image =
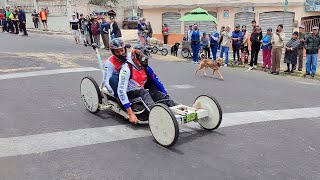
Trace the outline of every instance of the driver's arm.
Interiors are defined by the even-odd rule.
[[[109,82],[111,77],[112,77],[114,68],[113,64],[108,60],[107,61],[105,64],[104,71],[104,85],[107,89],[110,95],[114,96],[114,92],[112,88],[111,87]]]
[[[119,80],[117,92],[120,100],[124,108],[127,110],[130,108],[130,103],[129,99],[127,95],[127,91],[130,78],[130,74],[131,74],[130,70],[128,66],[128,64],[124,64],[121,69],[119,75]]]
[[[148,77],[152,77],[150,78],[152,79],[154,84],[157,86],[158,90],[166,94],[167,94],[167,92],[164,86],[154,72],[151,67],[148,66],[147,69],[147,73]]]

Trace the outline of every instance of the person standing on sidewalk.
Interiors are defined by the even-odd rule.
[[[146,19],[144,18],[140,18],[138,24],[138,37],[140,41],[140,44],[143,46],[147,45],[146,44],[147,30]]]
[[[18,5],[18,11],[19,9],[18,16],[19,21],[20,29],[23,33],[23,36],[28,36],[28,34],[26,28],[26,16],[25,12],[20,5],[19,7]]]
[[[292,36],[291,40],[286,44],[286,49],[284,59],[284,63],[288,64],[287,65],[287,70],[283,72],[293,73],[296,65],[297,63],[297,57],[298,53],[297,51],[300,44],[300,42],[298,38],[298,34],[299,35],[297,31],[295,31]],[[292,68],[290,71],[290,64],[292,64]]]
[[[10,18],[11,15],[12,17],[10,7],[8,4],[6,7],[5,15],[5,19],[6,19],[4,23],[5,30],[8,32],[10,32],[12,26],[12,22]]]
[[[263,65],[262,69],[263,68],[265,72],[267,71],[266,69],[270,70],[272,65],[271,60],[271,53],[272,47],[271,43],[272,35],[272,28],[268,28],[267,33],[263,38],[262,41],[262,46],[261,50],[262,48],[263,58]]]
[[[256,69],[257,67],[258,55],[261,48],[262,38],[261,32],[262,32],[260,27],[256,27],[256,29],[251,36],[251,58],[249,70],[252,70],[254,68]]]
[[[40,18],[43,24],[44,29],[42,30],[48,30],[47,21],[48,17],[47,16],[47,11],[43,8],[41,8],[40,14]]]
[[[222,32],[226,31],[225,30],[225,26],[222,26],[220,30],[220,37],[218,41],[219,43],[218,49],[221,49],[221,44],[223,40],[223,37],[221,36]]]
[[[91,29],[94,41],[98,46],[99,48],[100,46],[100,33],[99,29],[100,25],[98,21],[96,15],[94,18],[94,21],[91,27]]]
[[[232,36],[231,32],[230,31],[230,26],[227,26],[223,32],[221,34],[221,38],[223,39],[221,44],[220,57],[221,58],[223,57],[223,53],[225,53],[225,65],[224,65],[225,67],[228,66],[228,62],[229,48]]]
[[[72,17],[70,20],[70,30],[72,34],[73,35],[76,42],[76,44],[80,44],[80,23],[78,19],[76,18],[76,14],[74,13],[73,12]]]
[[[232,40],[233,56],[233,60],[234,60],[233,64],[239,64],[240,60],[240,48],[243,37],[242,32],[240,30],[240,26],[238,23],[235,28],[235,31],[232,32]],[[235,56],[237,55],[237,60]]]
[[[242,32],[243,38],[240,46],[241,52],[241,59],[243,66],[245,63],[249,63],[248,61],[249,57],[248,59],[249,54],[248,43],[249,37],[249,33],[246,28],[246,25],[243,25],[242,28]]]
[[[110,27],[110,31],[111,39],[115,38],[119,38],[122,37],[122,34],[120,29],[118,25],[113,16],[111,16],[110,19],[111,20]]]
[[[306,65],[306,74],[304,74],[304,76],[309,75],[312,77],[314,77],[316,72],[318,59],[318,52],[320,48],[320,42],[319,31],[319,27],[315,26],[312,29],[312,34],[307,37],[305,41],[305,45],[304,46],[306,50],[306,56],[307,60]],[[310,73],[311,70],[311,74]]]
[[[218,39],[219,41],[219,34],[217,30],[217,27],[215,26],[214,25],[212,34],[209,34],[210,42],[210,47],[212,52],[213,58],[213,60],[216,60],[217,58],[217,52],[219,44]]]
[[[198,30],[198,26],[199,25],[195,24],[194,23],[193,30],[191,33],[191,46],[193,54],[193,63],[198,64],[199,56],[200,45],[201,45],[200,43],[201,33],[199,29]]]
[[[2,27],[2,32],[4,32],[4,26],[5,16],[5,12],[2,7],[1,9],[0,7],[0,27]]]
[[[12,9],[12,19],[11,19],[13,23],[12,29],[13,33],[18,34],[19,34],[19,20],[18,15],[19,17],[19,12],[17,7],[14,7],[13,11]]]
[[[272,69],[270,73],[274,75],[279,75],[280,67],[280,63],[282,55],[282,49],[284,46],[285,33],[283,31],[283,25],[281,24],[279,24],[276,31],[272,36],[272,41],[271,39],[272,47]]]
[[[163,24],[162,31],[164,42],[164,44],[167,44],[168,40],[168,34],[169,36],[168,28],[167,24]]]
[[[105,16],[103,17],[102,18],[102,23],[100,25],[100,31],[102,39],[104,44],[104,48],[107,50],[109,50],[109,24]]]
[[[210,41],[209,37],[208,37],[206,32],[203,32],[203,36],[201,38],[200,42],[200,46],[203,47],[204,52],[208,59],[211,59],[210,52]]]
[[[39,28],[39,13],[36,12],[36,9],[34,9],[34,10],[31,16],[32,16],[32,20],[34,24],[35,29],[38,30]]]
[[[306,37],[305,32],[305,27],[304,25],[300,25],[299,28],[299,34],[298,38],[300,41],[300,45],[298,49],[298,71],[302,71],[303,67],[303,61],[304,47],[305,35]],[[294,71],[296,68],[295,66]]]

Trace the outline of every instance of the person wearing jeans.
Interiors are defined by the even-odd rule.
[[[193,63],[198,64],[199,56],[200,44],[201,46],[200,41],[201,33],[199,29],[198,28],[197,24],[195,24],[194,27],[193,31],[191,33],[191,46],[193,54]]]
[[[314,77],[316,72],[317,65],[318,59],[318,52],[320,48],[320,41],[319,32],[319,28],[315,26],[315,27],[312,28],[312,34],[307,37],[305,41],[305,45],[304,46],[306,50],[306,60],[307,58],[306,67],[306,72],[303,76],[310,75],[312,76],[310,77]],[[311,70],[311,75],[310,73]]]
[[[256,27],[256,31],[251,35],[251,58],[249,71],[250,70],[254,69],[252,68],[257,68],[257,64],[258,56],[261,46],[262,38],[261,32],[261,28],[260,27]]]
[[[213,30],[212,34],[209,34],[210,42],[210,47],[212,52],[213,58],[213,60],[216,60],[217,56],[217,52],[219,44],[218,42],[219,36],[219,34],[215,25],[213,28]]]
[[[272,32],[272,28],[270,28],[267,30],[267,34],[263,37],[262,42],[262,46],[261,50],[262,48],[263,58],[263,67],[262,67],[266,73],[266,71],[267,67],[270,71],[272,65],[271,60],[271,51],[272,47],[271,44]]]
[[[227,26],[223,32],[221,34],[221,38],[223,38],[221,45],[220,56],[221,59],[223,56],[224,53],[225,55],[225,65],[223,66],[228,66],[228,53],[231,39],[232,35],[230,31],[230,26]]]

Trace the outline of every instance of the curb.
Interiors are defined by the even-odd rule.
[[[27,29],[28,32],[37,33],[41,34],[54,35],[71,35],[71,33],[64,32],[52,31],[47,31],[39,30],[31,29]]]

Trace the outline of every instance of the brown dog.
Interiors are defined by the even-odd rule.
[[[205,54],[201,53],[203,54],[200,55],[201,59],[198,69],[195,71],[195,75],[197,75],[198,71],[202,69],[203,69],[204,74],[207,76],[206,72],[208,68],[211,68],[213,70],[212,73],[211,78],[215,77],[214,76],[214,73],[217,72],[220,80],[224,80],[219,69],[220,67],[223,63],[223,59],[219,58],[218,57],[216,61],[209,59],[206,58]]]

